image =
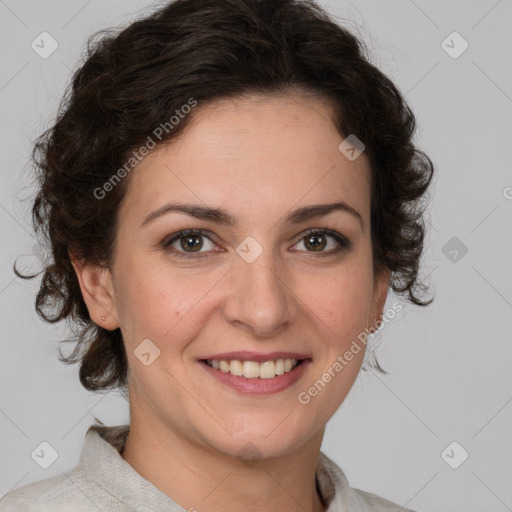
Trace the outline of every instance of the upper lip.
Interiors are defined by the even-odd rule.
[[[278,351],[264,354],[255,352],[245,351],[238,351],[236,352],[228,352],[210,355],[209,356],[198,358],[201,360],[236,360],[260,362],[281,359],[298,359],[298,360],[311,358],[310,356],[303,353],[283,351]]]

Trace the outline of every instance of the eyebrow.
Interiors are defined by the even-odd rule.
[[[158,218],[170,212],[180,212],[188,214],[198,219],[230,226],[237,224],[237,218],[224,209],[207,207],[202,205],[196,204],[169,203],[148,214],[140,226],[142,227],[152,222]],[[285,217],[285,224],[298,224],[319,217],[324,216],[335,211],[340,211],[348,213],[357,219],[364,231],[364,222],[362,217],[358,211],[343,201],[326,204],[311,205],[294,210]]]

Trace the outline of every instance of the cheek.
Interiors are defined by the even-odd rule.
[[[348,267],[322,276],[310,277],[302,283],[300,295],[303,299],[304,303],[325,332],[326,338],[338,344],[356,335],[367,326],[368,316],[372,297],[371,296],[372,283],[370,274],[360,268]]]
[[[167,264],[149,265],[142,257],[139,262],[127,262],[119,267],[119,285],[116,291],[116,297],[120,297],[118,308],[119,319],[126,332],[128,343],[135,344],[146,338],[152,339],[160,346],[170,350],[179,345],[179,339],[184,337],[187,332],[200,326],[208,303],[208,292],[223,275],[216,272],[203,273],[173,269]],[[177,341],[169,345],[169,340]]]

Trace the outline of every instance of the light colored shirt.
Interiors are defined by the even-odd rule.
[[[129,424],[116,427],[98,427],[92,426],[88,429],[78,465],[71,470],[56,476],[25,485],[6,494],[0,502],[0,512],[160,512],[188,512],[186,510],[135,471],[133,467],[120,456],[129,431]],[[318,492],[328,512],[413,512],[375,495],[351,488],[342,470],[324,454],[320,451],[315,474]],[[297,510],[304,509],[298,505]]]

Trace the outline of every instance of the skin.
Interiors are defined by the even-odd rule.
[[[363,349],[305,406],[296,397],[318,380],[355,339],[382,315],[389,284],[389,273],[373,274],[370,229],[370,167],[365,154],[350,162],[337,148],[343,139],[332,122],[328,101],[296,92],[276,96],[252,95],[196,107],[190,124],[177,140],[152,152],[132,172],[129,186],[120,208],[114,259],[110,269],[73,261],[92,320],[108,329],[121,328],[128,356],[131,429],[122,457],[139,473],[185,508],[203,511],[291,511],[299,508],[315,512],[326,510],[315,488],[315,469],[326,423],[347,395],[358,374],[365,353]],[[310,354],[312,362],[298,382],[280,393],[256,397],[242,394],[213,379],[196,360],[202,356],[238,350],[265,352],[284,350]],[[197,219],[185,213],[170,212],[141,227],[147,215],[172,200],[226,209],[239,220],[233,227]],[[283,218],[298,207],[344,201],[360,213],[363,222],[341,210],[295,225],[285,225]],[[212,236],[199,238],[203,243],[199,259],[186,259],[175,254],[185,252],[179,240],[166,250],[161,244],[182,229],[204,229]],[[352,247],[334,253],[336,240],[321,233],[319,241],[327,244],[322,252],[314,251],[303,233],[310,228],[334,230],[349,239]],[[236,247],[250,235],[264,250],[254,262],[248,263],[237,254]],[[133,354],[143,339],[149,339],[160,349],[160,355],[147,367]],[[261,457],[251,466],[236,456],[248,442],[257,447]]]

